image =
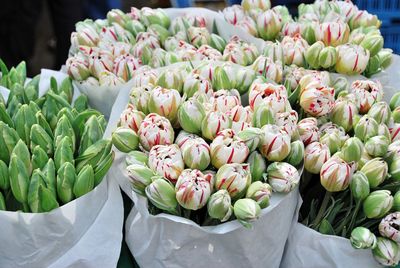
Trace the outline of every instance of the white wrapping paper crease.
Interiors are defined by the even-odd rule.
[[[117,183],[105,177],[98,187],[89,193],[67,204],[48,213],[28,213],[4,211],[0,212],[1,231],[0,236],[0,267],[30,267],[34,268],[51,267],[115,267],[119,257],[122,238],[123,212],[122,198]],[[40,91],[42,96],[48,87],[50,77],[54,76],[60,85],[62,79],[66,77],[63,73],[47,70],[42,70],[41,75]],[[80,95],[76,89],[75,96]]]

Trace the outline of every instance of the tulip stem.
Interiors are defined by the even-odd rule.
[[[350,231],[351,232],[353,228],[354,222],[355,224],[356,217],[361,206],[361,200],[357,200],[355,209],[352,216],[349,226],[348,231]]]
[[[328,191],[326,191],[325,195],[320,208],[316,217],[312,224],[316,229],[318,225],[319,225],[325,213],[327,207],[329,203],[332,193]]]

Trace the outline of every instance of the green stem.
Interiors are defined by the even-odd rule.
[[[206,218],[203,223],[202,226],[207,226],[214,220],[210,217],[206,216]]]
[[[351,218],[351,219],[348,230],[351,232],[353,228],[356,218],[357,215],[362,203],[361,200],[357,200],[355,209]]]
[[[343,221],[339,226],[336,231],[336,233],[342,233],[343,235],[343,230],[344,228],[348,222],[350,218],[349,218],[351,211],[351,209],[353,205],[353,197],[354,196],[350,195],[350,204],[349,209],[348,209]]]
[[[24,202],[23,204],[22,202],[23,208],[23,212],[30,212],[30,210],[28,204]]]
[[[325,211],[330,200],[332,193],[328,191],[326,191],[325,195],[320,208],[316,217],[312,224],[313,226],[313,227],[317,228],[317,227],[321,221],[325,213]]]

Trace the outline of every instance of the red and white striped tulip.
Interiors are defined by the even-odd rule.
[[[358,45],[352,44],[343,44],[345,45],[340,45],[336,47],[337,53],[337,61],[335,67],[336,72],[343,74],[351,75],[363,73],[366,68],[370,58],[370,54],[369,51]]]
[[[400,212],[396,210],[396,212],[390,214],[383,218],[379,225],[379,233],[384,237],[386,237],[398,243],[400,243]]]
[[[337,192],[342,191],[348,188],[351,178],[352,174],[352,170],[349,164],[340,158],[335,155],[322,165],[320,173],[320,180],[322,185],[327,191],[332,192]]]
[[[124,80],[124,81],[128,81],[132,78],[134,71],[138,69],[141,65],[141,60],[136,58],[129,54],[125,54],[127,55],[122,55],[118,57],[114,60],[114,67],[113,71],[116,75]]]
[[[209,165],[211,160],[210,153],[210,146],[206,143],[204,139],[200,138],[196,138],[194,139],[189,139],[186,144],[182,147],[181,151],[182,151],[183,160],[186,166],[192,169],[205,170]]]
[[[175,184],[179,176],[184,169],[184,164],[181,152],[177,144],[172,144],[170,145],[156,145],[152,147],[149,153],[148,166],[156,173],[161,176],[162,176],[170,181]]]
[[[318,35],[316,37],[317,41],[322,41],[325,45],[326,46],[332,46],[334,47],[347,43],[349,39],[350,29],[349,27],[346,23],[342,22],[325,22],[319,25],[320,30],[317,31]]]
[[[319,174],[324,163],[326,163],[331,156],[329,148],[326,144],[323,144],[319,142],[313,142],[308,145],[305,149],[304,166],[307,171],[314,174]]]
[[[275,63],[268,57],[264,56],[260,56],[252,63],[252,68],[258,75],[262,75],[278,83],[282,81],[283,74],[283,70],[282,63],[280,62]]]
[[[289,135],[285,131],[281,130],[278,126],[274,125],[266,125],[261,128],[263,132],[259,150],[263,155],[265,157],[270,161],[281,161],[289,155],[291,147],[291,139]]]
[[[153,146],[158,145],[168,145],[173,143],[174,139],[174,131],[171,124],[169,120],[159,115],[154,113],[149,113],[144,119],[140,125],[138,132],[139,138],[140,143],[144,150],[149,151]]]
[[[232,6],[226,7],[222,12],[226,21],[233,25],[235,25],[239,22],[243,20],[245,16],[245,13],[241,5],[232,5]]]
[[[381,84],[379,81],[365,80],[356,80],[351,84],[350,91],[354,96],[354,100],[360,113],[363,114],[367,113],[372,106],[374,104],[382,100],[383,96],[383,89]]]
[[[202,136],[207,139],[209,140],[213,140],[217,135],[220,131],[231,128],[232,124],[232,120],[229,117],[229,116],[221,112],[217,111],[210,111],[203,120],[202,125]]]
[[[267,171],[267,176],[268,182],[271,186],[274,191],[282,193],[288,193],[298,185],[300,180],[300,176],[296,168],[288,163],[284,162],[274,162],[268,166]]]
[[[98,78],[100,77],[100,73],[104,71],[112,72],[113,70],[113,66],[114,60],[113,56],[109,51],[97,49],[90,49],[89,60],[89,71],[90,69],[92,75]]]
[[[217,171],[215,185],[216,190],[220,190],[222,189],[227,190],[232,199],[236,200],[244,196],[248,187],[251,183],[252,178],[251,177],[250,168],[249,164],[243,164],[234,163],[230,164],[226,164],[219,168],[218,173]]]
[[[250,107],[254,112],[260,105],[266,106],[275,113],[284,112],[287,104],[287,98],[288,100],[286,88],[282,85],[275,85],[268,83],[260,83],[256,81],[250,86],[249,93],[249,103]]]
[[[300,137],[304,144],[306,146],[311,143],[317,141],[319,141],[320,135],[318,129],[317,123],[317,119],[312,117],[308,117],[310,118],[305,118],[299,121],[298,125],[298,129]]]
[[[281,42],[284,52],[285,50],[284,57],[284,61],[286,65],[289,65],[294,64],[298,66],[305,66],[305,54],[309,46],[306,40],[303,39],[300,34],[297,34],[293,37],[289,36],[285,36],[282,40]]]
[[[145,115],[143,112],[136,110],[135,106],[131,104],[128,104],[128,105],[121,115],[120,117],[119,126],[123,127],[127,127],[133,130],[137,133],[141,124],[145,117]]]
[[[298,115],[296,111],[292,110],[287,112],[277,113],[275,116],[275,124],[288,134],[292,138],[297,132]]]

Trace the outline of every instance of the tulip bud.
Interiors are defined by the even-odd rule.
[[[360,44],[362,47],[370,52],[370,56],[373,57],[383,48],[384,40],[382,36],[378,34],[367,34],[363,40]]]
[[[49,158],[45,151],[39,146],[37,146],[33,149],[32,154],[32,170],[34,170],[38,168],[41,169],[45,166],[48,161]]]
[[[76,140],[75,133],[73,129],[70,121],[66,115],[62,115],[64,116],[61,116],[57,123],[56,127],[54,130],[54,148],[58,147],[61,141],[65,136],[69,136],[71,140],[72,144],[72,148],[75,149],[76,145]]]
[[[211,39],[210,35],[207,29],[208,28],[194,27],[190,27],[187,31],[188,39],[192,45],[193,45],[197,48],[198,48],[203,45],[207,45],[210,43]]]
[[[299,121],[298,125],[298,129],[300,137],[304,144],[306,146],[311,143],[319,140],[319,134],[317,125],[317,121],[315,118],[311,117],[309,118],[305,118]]]
[[[252,199],[247,198],[243,198],[236,201],[234,205],[234,214],[235,216],[241,224],[243,224],[246,228],[250,228],[251,226],[250,222],[255,220],[259,217],[261,210],[261,209],[258,203]]]
[[[302,141],[295,141],[291,143],[291,149],[289,154],[284,161],[294,166],[296,166],[300,164],[303,160],[305,156],[305,152],[304,145]]]
[[[229,111],[235,107],[235,106],[240,105],[240,96],[238,91],[234,89],[232,90],[226,90],[222,89],[213,93],[212,98],[211,96],[210,101],[214,111],[219,111],[225,113]]]
[[[149,155],[148,165],[153,171],[159,175],[164,177],[169,180],[174,184],[178,178],[178,177],[184,168],[184,164],[181,152],[178,146],[174,144],[170,145],[156,145],[151,148]]]
[[[319,31],[318,29],[316,38],[319,40],[323,41],[325,45],[329,47],[336,47],[339,45],[345,44],[347,43],[349,38],[350,30],[347,24],[343,22],[323,22],[323,23],[319,25]]]
[[[356,137],[351,137],[345,142],[341,149],[340,155],[343,160],[349,163],[352,162],[356,162],[360,160],[363,150],[364,146],[360,139]]]
[[[215,90],[226,89],[231,89],[234,80],[232,79],[230,79],[230,75],[233,75],[229,73],[228,68],[224,68],[224,66],[216,66],[214,70],[214,74],[212,78],[212,86]]]
[[[381,157],[385,155],[387,151],[389,144],[389,140],[384,136],[375,136],[371,138],[365,143],[365,148],[367,152],[367,153],[373,157]]]
[[[258,128],[249,127],[251,128],[247,128],[239,132],[237,135],[246,145],[249,149],[250,152],[256,150],[259,145],[260,144],[263,132]]]
[[[69,57],[66,62],[66,66],[68,75],[73,79],[77,81],[82,81],[86,79],[90,76],[89,65],[89,63],[85,60],[79,57],[75,56],[73,57]]]
[[[327,145],[331,154],[332,155],[339,151],[341,147],[341,143],[340,138],[337,132],[328,132],[330,133],[326,133],[321,136],[320,141],[323,144]]]
[[[134,105],[128,104],[127,108],[123,111],[120,117],[119,122],[119,126],[123,128],[128,128],[136,132],[137,132],[141,123],[145,117],[145,115],[143,112],[139,111],[134,108]]]
[[[391,240],[386,238],[378,237],[376,246],[372,251],[374,257],[376,261],[382,265],[387,266],[394,266],[398,264],[400,260],[400,251],[399,244]]]
[[[324,45],[323,42],[319,41],[313,43],[307,50],[305,54],[305,58],[307,62],[312,68],[317,69],[320,67],[320,62],[319,58],[320,52],[324,49]]]
[[[331,156],[331,154],[327,145],[319,142],[313,142],[306,146],[305,150],[304,159],[304,166],[307,171],[311,173],[316,174],[320,173],[322,167],[324,163],[328,161],[328,160]]]
[[[264,12],[259,14],[256,21],[256,24],[258,32],[261,38],[265,40],[274,40],[277,35],[280,31],[282,27],[281,17],[279,14],[272,10],[268,10]]]
[[[35,170],[34,170],[30,179],[30,181],[28,193],[28,203],[31,211],[34,213],[42,212],[41,209],[39,197],[39,186],[46,187],[45,182],[43,178],[44,176],[42,172],[38,169],[37,169]]]
[[[86,122],[83,127],[82,125],[83,131],[81,128],[81,133],[84,132],[81,136],[80,141],[79,152],[80,154],[84,152],[87,148],[98,141],[102,139],[104,133],[104,129],[102,125],[101,126],[101,121],[94,115],[92,115]]]
[[[232,124],[232,120],[226,115],[221,112],[217,111],[215,112],[209,112],[203,120],[202,123],[202,136],[207,139],[212,140],[215,138],[220,131],[230,128]]]
[[[226,45],[226,43],[224,39],[218,35],[212,33],[210,36],[210,40],[209,45],[215,49],[216,49],[222,53]]]
[[[210,157],[210,146],[201,138],[196,138],[190,140],[181,148],[183,160],[186,166],[192,169],[197,169],[201,171],[206,169],[209,165],[211,160]]]
[[[388,125],[389,122],[391,118],[391,113],[389,105],[385,102],[378,102],[374,104],[373,104],[369,110],[368,113],[369,116],[375,119],[378,124],[384,124]]]
[[[379,225],[379,230],[380,234],[384,237],[386,237],[398,243],[400,242],[400,232],[399,228],[400,222],[400,212],[395,212],[388,215],[384,218],[382,220]]]
[[[252,178],[251,177],[250,168],[248,164],[243,164],[233,163],[231,164],[226,164],[220,167],[216,175],[215,187],[219,190],[224,189],[228,191],[232,199],[236,200],[240,198],[246,194],[246,190],[251,183]]]
[[[275,119],[276,125],[278,126],[284,131],[292,138],[299,133],[297,131],[298,115],[297,113],[294,109],[290,111],[276,114]]]
[[[289,164],[284,162],[274,162],[268,166],[267,171],[267,178],[269,183],[274,191],[279,192],[288,193],[297,186],[300,180],[300,176],[296,168]]]
[[[129,128],[124,128],[120,127],[115,130],[112,135],[112,141],[114,146],[119,150],[126,153],[130,151],[136,150],[138,148],[139,140],[139,139],[135,131]]]
[[[96,174],[96,167],[101,164],[102,164],[102,160],[107,157],[109,158],[109,157],[111,150],[112,144],[110,140],[101,139],[96,142],[88,147],[83,153],[80,153],[75,162],[77,172],[78,172],[86,165],[91,165],[93,166],[95,171],[95,176]],[[97,185],[96,182],[96,175],[95,178],[95,185]]]
[[[385,179],[388,173],[388,166],[386,162],[381,158],[373,158],[373,159],[365,163],[366,164],[362,167],[360,171],[364,173],[367,177],[371,188],[375,188],[381,184]]]
[[[74,197],[73,192],[73,186],[75,182],[76,178],[75,168],[71,162],[64,162],[64,164],[58,169],[57,174],[57,193],[59,198],[64,204],[70,202],[73,198]]]
[[[389,67],[390,66],[392,62],[392,58],[393,52],[391,49],[385,48],[379,51],[377,55],[379,57],[380,63],[381,68],[385,69]]]
[[[277,62],[277,63],[274,62],[269,58],[265,56],[259,56],[253,63],[251,67],[257,73],[255,74],[261,75],[274,81],[278,83],[282,82],[283,71],[281,62]]]
[[[375,119],[367,115],[364,115],[359,121],[356,125],[354,131],[356,137],[363,141],[367,141],[368,139],[373,137],[377,135],[378,129],[378,124]]]
[[[167,29],[169,29],[168,28],[170,24],[170,19],[166,13],[165,12],[165,11],[160,8],[156,9],[152,9],[147,7],[145,7],[141,9],[141,15],[140,19],[143,24],[148,27],[149,26],[153,24],[158,24],[162,26]]]
[[[26,144],[30,144],[30,136],[29,136],[31,128],[36,122],[35,114],[30,107],[26,104],[23,104],[18,110],[13,118],[15,126],[15,129],[19,136]]]
[[[140,151],[131,151],[126,155],[125,162],[127,166],[135,164],[142,165],[147,165],[148,161],[148,156],[144,153]]]
[[[208,213],[210,216],[212,218],[221,220],[221,222],[227,221],[230,217],[232,215],[233,209],[232,205],[231,204],[231,198],[229,194],[226,190],[223,189],[216,192],[211,195],[208,201],[207,207]]]
[[[172,70],[167,70],[160,74],[156,83],[159,87],[170,89],[174,89],[178,91],[178,92],[182,92],[183,82],[182,78],[179,73],[171,69]]]
[[[383,91],[382,86],[379,81],[363,80],[356,80],[351,85],[351,91],[355,96],[356,103],[358,107],[361,114],[364,114],[368,112],[372,105],[376,103],[381,101],[383,97]],[[381,119],[382,122],[386,122],[387,114],[391,114],[386,110],[386,106],[382,116],[383,120]],[[378,108],[377,111],[374,111],[373,114],[378,116],[380,113]],[[379,104],[384,106],[384,104]]]
[[[342,100],[340,101],[336,101],[336,102],[331,113],[331,118],[332,122],[344,128],[347,133],[353,129],[354,119],[355,116],[358,112],[356,105],[352,102],[348,100]]]
[[[205,178],[210,175],[204,175],[201,171],[197,170],[186,169],[182,171],[181,175],[179,177],[175,187],[176,193],[176,197],[179,204],[183,207],[187,209],[193,210],[197,210],[205,206],[211,194],[211,189],[210,182]]]
[[[399,181],[400,179],[400,156],[396,155],[393,158],[392,162],[390,164],[390,168],[389,172],[391,176],[394,180]]]
[[[164,144],[168,145],[173,143],[174,137],[174,133],[173,129],[169,120],[164,117],[158,115],[154,113],[150,113],[152,114],[147,115],[140,125],[138,132],[139,140],[142,147],[148,152],[154,145]]]
[[[390,191],[386,190],[378,190],[376,191],[370,193],[370,194],[365,200],[363,204],[363,209],[365,214],[367,218],[373,218],[378,219],[376,218],[381,218],[389,212],[392,207],[393,203],[393,195],[392,197]]]
[[[207,93],[212,92],[212,89],[211,84],[208,80],[203,78],[196,74],[194,74],[184,79],[183,88],[183,93],[185,93],[189,99],[191,97],[197,92],[203,92],[207,94]]]
[[[354,248],[358,249],[362,249],[375,248],[377,243],[377,240],[375,235],[368,229],[364,227],[357,227],[351,232],[350,241],[351,243]]]
[[[184,130],[191,133],[197,133],[197,134],[201,133],[201,124],[205,116],[205,111],[203,106],[200,102],[195,99],[189,99],[189,100],[185,102],[179,107],[178,114],[178,119],[179,123]]]
[[[78,198],[84,195],[92,190],[94,186],[94,172],[92,166],[88,165],[81,169],[80,171],[76,177],[73,188],[73,193],[77,199]]]
[[[31,160],[31,156],[27,146],[26,145],[22,140],[19,140],[15,146],[11,154],[11,155],[15,155],[22,161],[25,166],[26,170],[30,173],[32,169]]]
[[[16,155],[12,153],[9,168],[9,177],[11,189],[14,196],[17,201],[21,203],[26,203],[27,201],[29,182],[29,175],[30,171],[26,167],[23,161]]]
[[[153,85],[145,85],[147,86],[136,87],[132,88],[129,98],[129,104],[127,109],[121,114],[120,121],[121,126],[125,126],[126,124],[132,129],[136,131],[138,128],[145,115],[148,114],[148,109],[147,105],[151,90],[153,89]],[[139,125],[135,123],[139,121]],[[140,111],[140,113],[137,112]]]
[[[333,47],[326,47],[322,49],[319,55],[319,65],[323,68],[327,69],[335,65],[337,61],[337,53],[335,48]]]
[[[4,190],[4,191],[9,189],[10,185],[9,171],[7,165],[1,159],[0,162],[0,189]]]
[[[260,128],[268,124],[275,124],[275,120],[274,113],[271,109],[263,105],[260,105],[255,109],[252,120],[252,125],[257,128]]]
[[[31,129],[30,136],[31,143],[30,144],[30,148],[35,148],[36,146],[40,146],[48,155],[52,155],[53,153],[53,143],[52,139],[47,133],[40,125],[36,124],[34,124]]]
[[[370,193],[370,187],[369,182],[367,177],[363,172],[359,171],[357,171],[352,177],[350,184],[351,193],[356,201],[363,201]]]
[[[144,164],[142,163],[140,164],[135,163],[130,165],[126,168],[128,175],[129,179],[132,185],[132,190],[137,193],[141,195],[145,195],[145,188],[152,182],[152,178],[156,175],[151,169],[146,166],[144,166],[148,163]]]
[[[348,44],[343,44],[345,45],[340,45],[336,47],[337,52],[338,56],[335,68],[338,73],[350,75],[359,74],[363,72],[367,66],[370,57],[370,53],[361,46]]]
[[[156,179],[146,187],[145,192],[147,197],[153,205],[162,210],[175,214],[177,214],[177,210],[178,202],[177,202],[175,189],[171,182],[162,178],[158,178],[160,179]]]
[[[168,89],[160,87],[156,87],[150,92],[150,96],[148,104],[148,108],[150,113],[156,113],[160,115],[165,117],[173,123],[177,118],[178,109],[181,102],[181,97],[178,91],[173,89]]]
[[[322,186],[328,191],[332,192],[336,192],[346,190],[349,185],[351,177],[351,167],[343,160],[338,157],[333,157],[326,161],[321,168],[320,174],[320,178]]]
[[[247,160],[247,162],[250,166],[250,171],[252,179],[252,181],[259,181],[263,178],[263,174],[266,172],[267,166],[266,162],[264,158],[258,151],[253,151],[249,156]]]
[[[74,162],[74,151],[72,148],[71,140],[69,136],[65,136],[60,142],[59,146],[57,147],[55,151],[54,158],[55,166],[57,170],[65,163],[68,162],[73,164]]]
[[[290,146],[290,136],[285,132],[281,130],[275,125],[266,125],[262,128],[263,134],[260,146],[260,151],[264,157],[265,157],[270,161],[281,161],[289,155],[291,147]]]
[[[261,209],[263,209],[269,206],[269,205],[270,198],[272,194],[272,189],[270,185],[266,183],[262,183],[261,181],[256,181],[251,184],[248,188],[246,194],[246,198],[248,198],[252,199],[258,203]]]
[[[301,87],[300,98],[300,104],[303,109],[308,113],[313,116],[322,116],[327,114],[333,109],[334,105],[334,98],[335,92],[333,88],[323,86],[319,81],[318,83],[311,83],[305,87]],[[300,84],[303,82],[300,80]]]

